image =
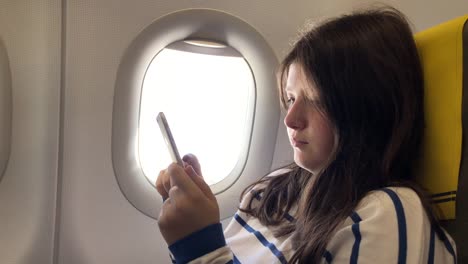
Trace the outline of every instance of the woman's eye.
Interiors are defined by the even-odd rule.
[[[287,105],[288,107],[292,105],[294,103],[295,99],[291,97],[289,98],[287,98]]]

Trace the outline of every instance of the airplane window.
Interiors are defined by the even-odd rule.
[[[280,107],[277,99],[275,71],[278,64],[276,55],[261,34],[245,21],[227,13],[211,9],[190,9],[175,12],[158,18],[140,32],[125,50],[116,75],[112,124],[112,163],[119,188],[130,203],[142,213],[156,219],[163,202],[154,186],[158,173],[172,162],[156,121],[157,114],[161,111],[165,113],[179,151],[181,155],[192,153],[198,157],[202,167],[203,176],[219,200],[222,219],[232,216],[238,205],[235,199],[247,185],[271,170],[280,116]]]
[[[197,156],[202,166],[202,171],[206,182],[211,185],[215,184],[223,180],[240,162],[245,163],[241,154],[242,148],[246,148],[251,132],[248,124],[249,116],[253,114],[248,112],[254,109],[248,106],[254,104],[255,84],[251,69],[241,54],[233,48],[218,42],[195,39],[175,42],[169,45],[158,53],[151,62],[146,72],[142,87],[138,139],[138,153],[141,166],[145,175],[153,185],[160,171],[170,164],[171,160],[155,119],[160,110],[165,113],[180,154],[192,153]]]

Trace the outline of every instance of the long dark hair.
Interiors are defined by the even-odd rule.
[[[318,263],[322,257],[328,243],[340,225],[352,212],[363,197],[371,191],[390,186],[403,186],[412,188],[420,197],[427,214],[437,233],[442,233],[426,195],[414,182],[413,166],[420,149],[424,123],[423,108],[423,76],[418,54],[410,27],[404,15],[390,7],[376,9],[356,12],[323,22],[306,33],[294,46],[281,65],[279,72],[279,88],[282,105],[286,106],[284,87],[289,68],[293,63],[300,66],[309,80],[317,88],[323,110],[335,127],[338,142],[334,158],[324,170],[315,175],[293,164],[289,172],[277,177],[265,177],[259,181],[265,186],[256,191],[263,194],[260,203],[254,207],[250,204],[241,210],[258,218],[262,224],[274,227],[276,236],[293,235],[295,253],[290,262]],[[283,222],[284,216],[296,203],[298,207],[294,222]],[[257,184],[257,182],[245,190],[243,194]]]

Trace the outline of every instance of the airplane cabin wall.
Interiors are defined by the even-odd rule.
[[[61,4],[59,0],[36,0],[32,1],[2,0],[0,4],[0,40],[5,45],[11,73],[12,99],[11,150],[6,170],[0,181],[0,263],[10,264],[53,263],[54,237],[57,194],[56,196],[59,155],[60,78],[61,66]]]
[[[333,1],[279,0],[233,1],[227,0],[128,1],[106,0],[82,0],[78,1],[56,0],[1,0],[0,5],[0,34],[9,55],[13,87],[13,115],[10,159],[4,176],[0,183],[0,263],[106,264],[111,263],[168,263],[168,252],[155,220],[144,215],[130,204],[119,189],[113,170],[111,147],[113,98],[117,69],[125,50],[139,32],[158,18],[172,12],[189,8],[212,8],[238,16],[254,27],[271,46],[279,60],[285,55],[298,30],[308,19],[333,16],[357,7],[363,7],[374,1],[338,0]],[[437,0],[383,1],[395,6],[405,13],[414,25],[416,32],[468,12],[467,0],[450,0],[445,2]],[[282,120],[277,120],[280,124],[272,169],[290,162],[292,155]],[[266,135],[274,139],[276,134]]]

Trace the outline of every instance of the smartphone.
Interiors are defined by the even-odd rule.
[[[178,165],[183,166],[183,162],[180,156],[173,137],[171,132],[166,118],[163,112],[160,112],[157,117],[157,122],[159,126],[164,139],[173,162],[176,162]]]

